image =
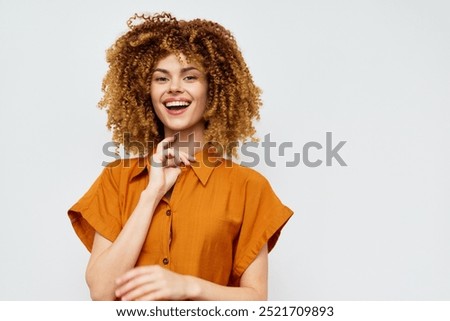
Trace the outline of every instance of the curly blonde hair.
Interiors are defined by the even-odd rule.
[[[262,104],[260,97],[261,91],[255,84],[232,33],[216,22],[198,19],[188,21],[178,20],[167,12],[148,16],[135,14],[128,22],[129,31],[120,37],[107,51],[106,57],[109,67],[102,84],[103,96],[98,105],[108,111],[107,127],[112,131],[112,138],[118,147],[122,143],[126,152],[130,152],[130,142],[137,142],[143,145],[145,150],[140,150],[138,154],[149,153],[149,143],[156,144],[164,138],[163,125],[156,115],[151,100],[150,91],[152,71],[157,62],[171,54],[185,55],[188,61],[198,61],[204,67],[208,83],[208,102],[204,114],[205,126],[204,137],[206,141],[218,143],[224,148],[223,152],[229,156],[235,153],[236,142],[254,138],[255,130],[252,120],[259,119],[259,109]],[[132,24],[138,19],[143,21],[138,24]]]

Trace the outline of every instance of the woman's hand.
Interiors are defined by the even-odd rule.
[[[182,275],[168,270],[158,265],[152,265],[150,266],[143,266],[132,269],[116,280],[117,288],[115,293],[118,298],[122,300],[183,300],[188,299],[189,283],[189,276]]]
[[[161,198],[171,189],[181,171],[180,166],[189,166],[191,158],[184,152],[174,149],[171,145],[175,139],[174,137],[170,137],[163,140],[157,145],[156,152],[151,156],[150,161],[151,162],[150,177],[149,183],[146,189],[155,192],[158,197]]]

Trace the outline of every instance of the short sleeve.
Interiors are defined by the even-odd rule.
[[[237,285],[240,278],[249,265],[251,264],[259,253],[263,246],[267,243],[269,252],[273,249],[280,235],[282,229],[294,212],[284,205],[275,194],[268,181],[261,174],[252,176],[247,183],[246,187],[245,196],[246,196],[243,220],[239,236],[235,246],[235,253],[231,284]]]
[[[87,192],[82,196],[80,200],[69,209],[68,214],[75,232],[89,251],[91,251],[95,234],[96,231],[110,241],[114,241],[122,229],[121,225],[118,182],[113,178],[111,167],[106,167]]]

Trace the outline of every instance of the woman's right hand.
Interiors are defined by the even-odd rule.
[[[189,156],[185,153],[175,149],[170,145],[175,141],[174,137],[164,138],[157,146],[156,151],[150,158],[150,178],[146,190],[155,193],[160,200],[172,187],[181,171],[180,166],[190,166]]]

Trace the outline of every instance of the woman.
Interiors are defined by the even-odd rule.
[[[136,16],[129,21],[130,31],[119,38],[107,53],[109,69],[103,83],[104,96],[99,105],[108,111],[108,127],[113,130],[113,139],[118,145],[123,144],[126,151],[140,154],[137,158],[121,160],[109,164],[86,194],[68,212],[76,232],[91,253],[85,277],[93,300],[267,300],[267,285],[268,253],[274,246],[282,228],[293,213],[277,199],[266,179],[254,170],[237,165],[228,158],[235,153],[236,143],[254,135],[253,119],[259,118],[260,91],[255,85],[232,34],[217,23],[203,20],[179,21],[167,13],[150,16]],[[143,19],[142,23],[133,26],[135,18]]]

